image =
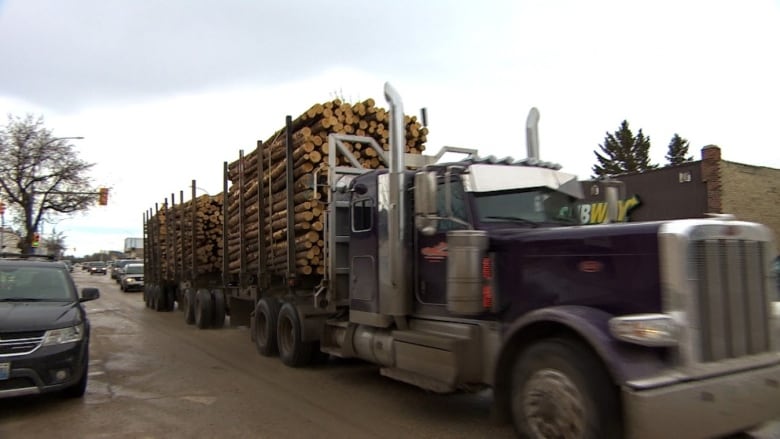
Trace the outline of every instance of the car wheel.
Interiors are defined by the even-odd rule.
[[[80,398],[85,394],[88,380],[88,374],[89,352],[88,348],[85,353],[84,365],[83,366],[82,374],[78,382],[62,391],[64,395],[69,398]]]
[[[254,332],[254,339],[257,350],[262,356],[272,356],[278,354],[277,333],[277,321],[280,309],[280,304],[274,297],[264,297],[259,300],[255,309]]]
[[[587,439],[622,438],[619,404],[619,393],[600,361],[589,349],[576,341],[565,339],[550,339],[538,342],[520,353],[513,368],[511,388],[511,416],[519,436],[534,439],[553,437],[573,437]]]

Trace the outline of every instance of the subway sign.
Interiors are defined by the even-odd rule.
[[[592,203],[581,203],[576,207],[577,211],[577,216],[581,224],[600,224],[606,222],[607,218],[607,202],[594,202]],[[637,195],[635,195],[625,200],[619,200],[618,205],[618,216],[617,221],[622,222],[627,221],[632,210],[641,205],[641,201]],[[562,211],[561,214],[568,216],[568,211]]]

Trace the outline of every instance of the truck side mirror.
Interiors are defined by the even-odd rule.
[[[423,234],[429,236],[435,234],[437,227],[437,191],[437,176],[435,172],[427,172],[423,171],[415,174],[415,224],[417,229]]]

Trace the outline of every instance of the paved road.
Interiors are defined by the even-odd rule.
[[[0,439],[115,438],[393,438],[512,438],[510,426],[496,426],[490,419],[491,396],[488,392],[477,394],[437,395],[381,377],[375,367],[358,361],[337,361],[312,369],[290,369],[278,360],[257,355],[246,328],[226,328],[218,330],[201,330],[185,324],[181,312],[159,313],[144,308],[140,293],[122,293],[109,276],[93,276],[77,271],[74,275],[79,286],[98,286],[101,290],[102,298],[87,304],[92,326],[90,378],[86,396],[81,400],[67,400],[55,395],[0,400]],[[757,433],[756,437],[780,439],[780,424]]]
[[[122,293],[109,276],[93,276],[77,271],[73,274],[79,286],[99,286],[102,298],[87,304],[92,327],[90,377],[87,393],[83,400],[68,400],[52,395],[0,401],[0,439],[109,438],[395,438],[512,438],[510,426],[498,426],[490,421],[491,398],[489,393],[474,395],[436,395],[380,376],[375,367],[356,361],[337,361],[312,369],[290,369],[275,358],[264,358],[257,353],[246,328],[226,328],[218,330],[200,330],[184,323],[181,312],[159,313],[144,308],[140,293]]]

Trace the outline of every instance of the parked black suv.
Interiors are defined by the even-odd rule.
[[[61,262],[42,260],[38,257],[17,256],[13,259],[0,257],[0,398],[59,391],[70,397],[82,397],[86,389],[89,354],[90,325],[82,303],[100,297],[97,288],[83,288],[80,296],[66,266]]]

